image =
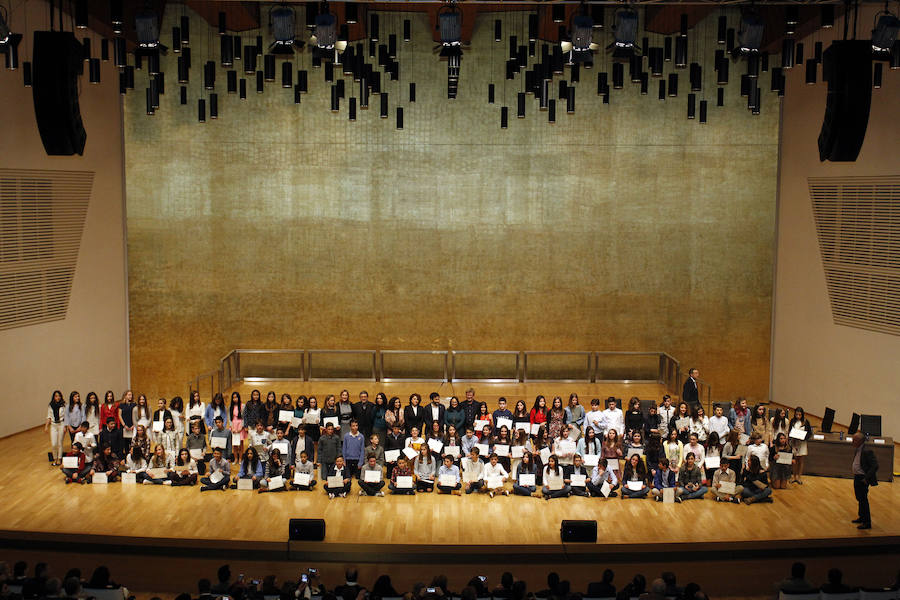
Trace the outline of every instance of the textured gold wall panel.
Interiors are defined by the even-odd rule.
[[[596,94],[596,71],[610,69],[605,57],[577,83],[576,114],[566,115],[561,104],[554,126],[529,95],[527,119],[515,119],[515,95],[523,83],[504,80],[505,43],[492,42],[491,15],[482,17],[463,59],[459,99],[446,100],[446,65],[433,56],[427,22],[422,14],[383,17],[383,28],[400,30],[403,18],[413,19],[414,40],[400,47],[401,81],[384,83],[390,97],[390,119],[378,119],[378,99],[351,124],[345,100],[338,114],[329,112],[329,90],[320,71],[310,69],[310,91],[296,107],[291,91],[274,82],[245,101],[224,93],[224,71],[218,69],[220,119],[199,125],[196,116],[203,62],[209,58],[203,44],[211,39],[197,17],[192,20],[193,64],[188,107],[178,106],[177,86],[170,83],[156,116],[144,115],[143,74],[125,104],[132,371],[134,389],[166,395],[184,392],[184,383],[234,347],[604,350],[663,350],[702,369],[718,397],[767,396],[777,153],[778,99],[766,94],[762,116],[750,116],[736,80],[726,87],[726,107],[716,108],[713,69],[705,69],[705,97],[711,98],[709,125],[686,119],[687,92],[661,102],[629,83],[604,106]],[[715,19],[692,31],[692,51],[712,62]],[[405,130],[394,129],[394,108],[412,80],[417,83],[417,103],[404,102]],[[501,102],[512,107],[509,130],[499,130]],[[522,18],[505,18],[504,32],[523,27]],[[487,104],[487,84],[496,83],[498,104]],[[162,60],[165,71],[175,73],[173,54]],[[160,30],[168,32],[173,16],[168,14]],[[357,89],[348,77],[348,97]],[[680,71],[684,91],[688,72]]]

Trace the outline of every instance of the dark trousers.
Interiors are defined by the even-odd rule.
[[[858,515],[864,524],[870,524],[871,522],[870,508],[868,498],[869,485],[863,475],[854,475],[854,488],[855,496],[859,506]]]

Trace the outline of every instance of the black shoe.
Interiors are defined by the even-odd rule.
[[[859,524],[864,522],[862,518],[858,518],[853,520],[850,523]]]
[[[861,523],[857,528],[861,530],[870,529],[872,528],[871,523]]]

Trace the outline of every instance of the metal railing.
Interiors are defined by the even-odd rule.
[[[224,392],[240,382],[283,381],[291,380],[312,381],[437,382],[525,383],[544,382],[569,383],[655,383],[664,385],[669,393],[680,395],[683,381],[679,361],[664,352],[553,351],[391,350],[370,350],[234,349],[220,359],[218,369],[199,375],[187,383],[189,391],[198,390],[206,398]],[[711,385],[701,380],[700,394],[707,407],[711,406]]]

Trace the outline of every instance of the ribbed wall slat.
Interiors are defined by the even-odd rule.
[[[0,330],[65,319],[93,181],[94,172],[80,172],[0,169]]]
[[[827,282],[834,323],[900,336],[900,176],[813,178],[808,180],[819,245]]]

